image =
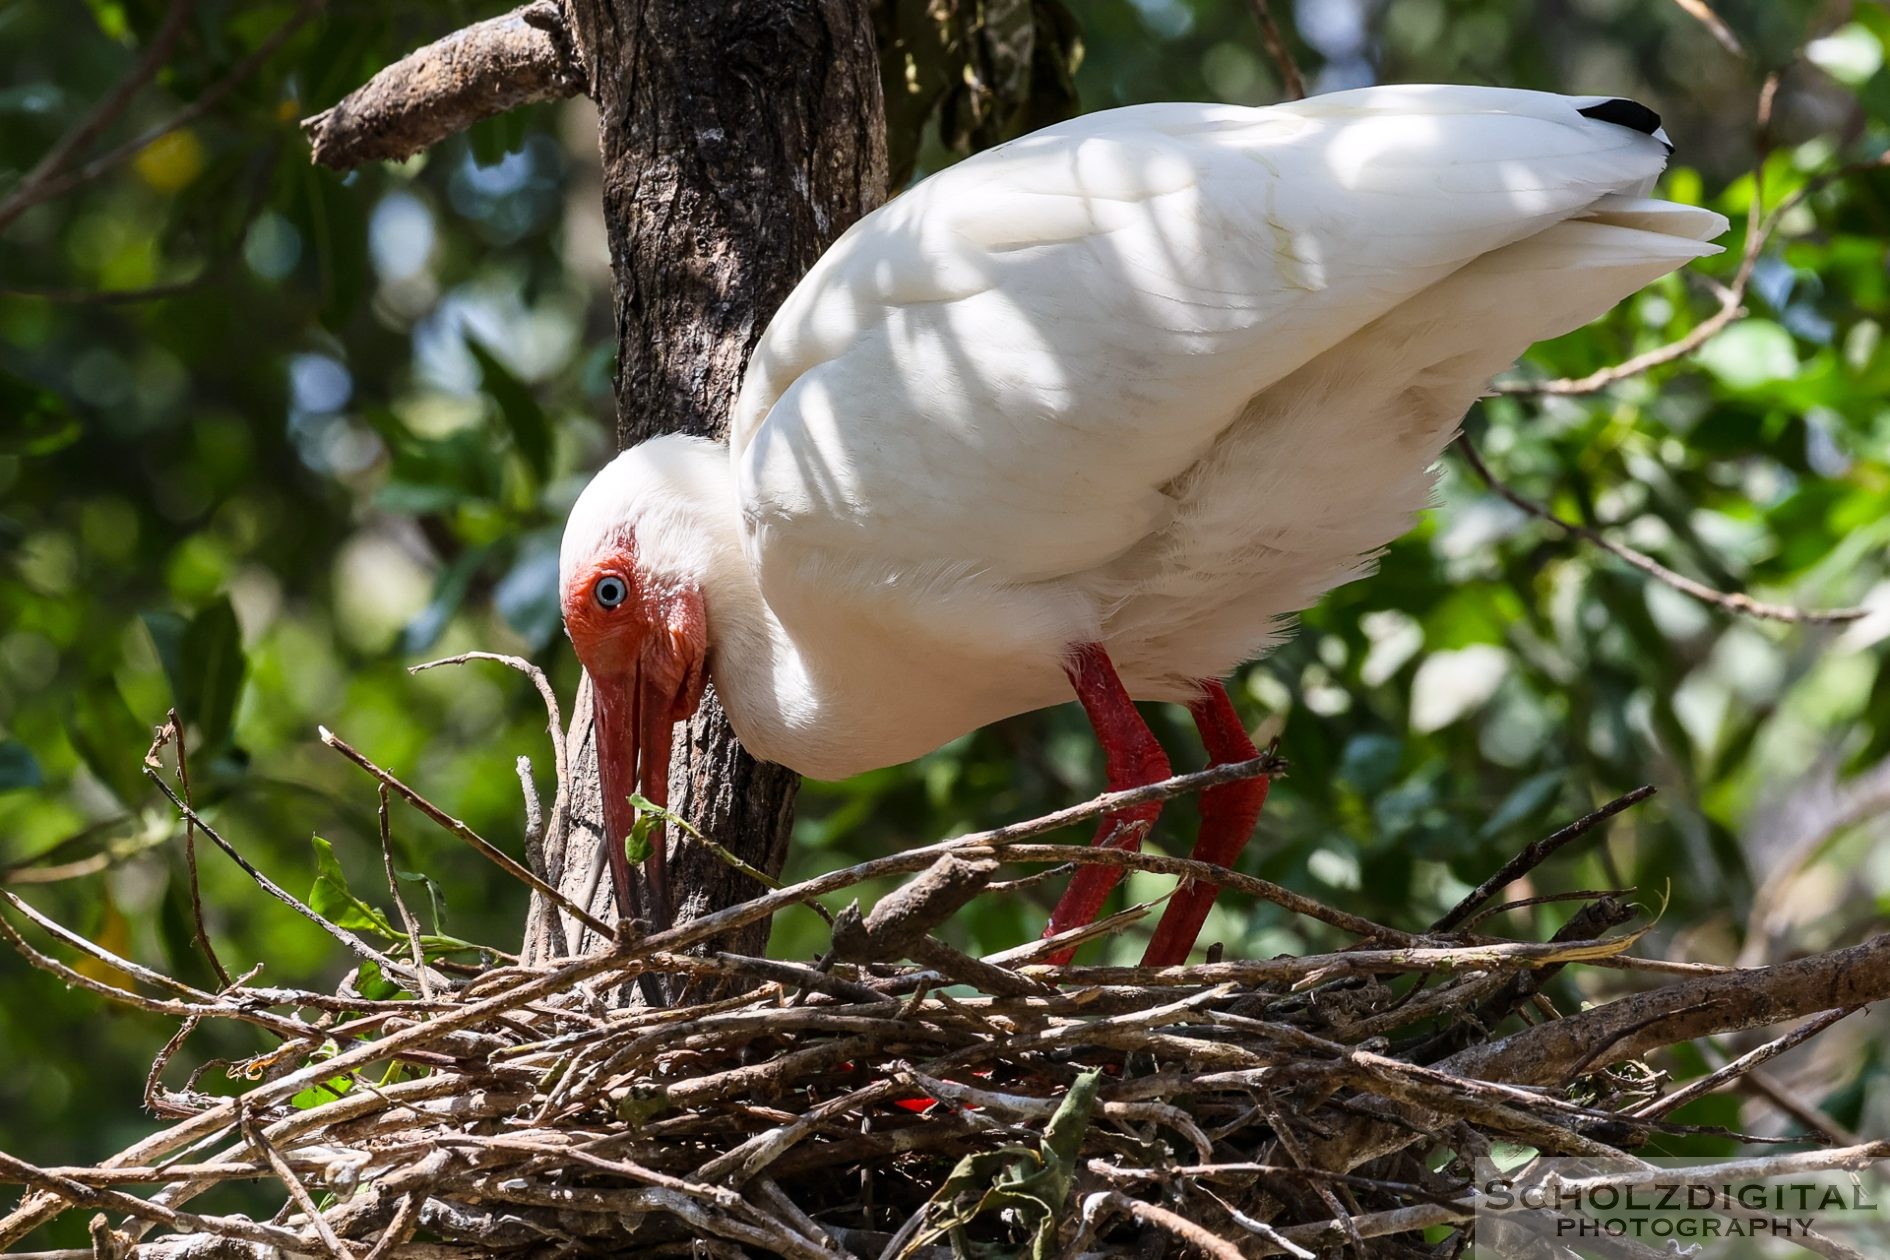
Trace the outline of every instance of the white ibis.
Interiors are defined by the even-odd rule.
[[[816,778],[838,778],[912,759],[989,722],[1077,697],[1097,730],[1112,790],[1160,780],[1170,765],[1133,702],[1186,703],[1214,764],[1256,755],[1219,679],[1277,642],[1288,616],[1366,571],[1432,497],[1434,463],[1486,382],[1533,342],[1573,330],[1651,280],[1709,253],[1727,222],[1713,212],[1648,197],[1671,149],[1653,111],[1628,100],[1461,86],[1388,86],[1342,92],[1267,108],[1163,103],[1099,112],[1031,134],[935,174],[850,228],[792,291],[755,349],[726,444],[664,435],[626,451],[600,472],[573,507],[560,554],[564,620],[592,681],[610,853],[620,905],[629,908],[630,791],[663,802],[672,733],[711,681],[749,751]],[[1194,857],[1230,866],[1254,829],[1265,779],[1207,791]],[[1151,966],[1184,961],[1217,890],[1197,883],[1174,896],[1146,952]],[[1046,933],[1091,921],[1121,871],[1091,864],[1075,876]],[[1151,804],[1103,820],[1095,842],[1138,847],[1160,808]],[[666,920],[660,832],[647,870],[658,922]]]

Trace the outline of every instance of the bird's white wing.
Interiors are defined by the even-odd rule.
[[[1482,255],[1533,235],[1611,194],[1644,192],[1666,160],[1661,139],[1577,112],[1602,100],[1486,88],[1385,86],[1260,109],[1171,103],[1090,114],[989,151],[934,176],[854,226],[811,270],[776,315],[754,356],[730,437],[751,547],[812,555],[867,552],[882,572],[954,565],[1006,583],[1078,573],[1123,552],[1168,518],[1167,484],[1192,465],[1254,395],[1428,286]]]

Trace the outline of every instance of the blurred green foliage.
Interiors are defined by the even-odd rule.
[[[295,124],[410,48],[503,5],[331,5],[188,124],[0,232],[0,880],[113,948],[201,983],[177,822],[139,773],[151,726],[175,705],[191,725],[192,793],[208,818],[276,879],[389,931],[370,782],[313,739],[323,722],[514,852],[523,826],[513,758],[528,753],[550,792],[538,697],[519,676],[479,664],[409,677],[407,664],[473,647],[531,655],[569,698],[577,671],[558,629],[554,558],[563,511],[608,449],[612,343],[592,120],[583,102],[526,109],[404,164],[339,177],[309,168]],[[1890,906],[1884,801],[1844,814],[1842,784],[1890,759],[1890,352],[1889,177],[1878,171],[1831,182],[1808,195],[1761,254],[1743,316],[1699,353],[1590,397],[1490,399],[1468,421],[1492,467],[1522,491],[1717,587],[1811,606],[1870,603],[1873,618],[1843,629],[1755,623],[1707,608],[1516,512],[1448,460],[1439,507],[1364,580],[1307,612],[1298,635],[1235,681],[1235,699],[1291,760],[1245,861],[1253,871],[1407,929],[1421,927],[1526,840],[1643,781],[1662,795],[1533,880],[1532,891],[1634,886],[1666,915],[1642,951],[1711,962],[1817,948],[1879,929]],[[1890,18],[1880,6],[1720,0],[1749,55],[1734,58],[1676,5],[1607,0],[1304,0],[1276,5],[1316,91],[1380,80],[1485,82],[1637,96],[1661,110],[1681,151],[1666,190],[1742,219],[1753,197],[1754,107],[1763,71],[1785,66],[1762,184],[1768,205],[1834,165],[1881,154],[1890,135]],[[1073,707],[999,724],[911,765],[805,789],[792,877],[1088,797],[1099,784],[1093,740]],[[47,1163],[82,1162],[135,1138],[142,1078],[171,1027],[68,989],[0,956],[0,1145]],[[1243,0],[1095,0],[1005,7],[1060,57],[1051,68],[986,46],[986,66],[1051,76],[1039,105],[1053,110],[1081,34],[1074,84],[1082,110],[1154,98],[1272,101],[1279,91]],[[25,1],[0,13],[0,198],[135,61],[165,9],[157,0]],[[393,844],[437,943],[516,941],[524,891],[398,805]],[[353,962],[211,850],[200,855],[210,931],[230,969],[333,984]],[[1531,353],[1522,377],[1580,375],[1681,336],[1713,310],[1742,246],[1737,226],[1725,255],[1647,289],[1600,323]],[[302,8],[279,0],[201,3],[167,65],[105,138],[106,147],[158,125],[217,85]],[[1024,124],[939,81],[894,139],[923,169]],[[1815,1087],[1851,1125],[1883,1131],[1881,1020],[1825,1055]],[[1247,956],[1339,943],[1279,914],[1229,899],[1204,934]],[[954,925],[964,944],[997,949],[1038,931],[1042,904],[987,897]],[[777,923],[774,951],[804,957],[823,939],[816,917],[793,911]],[[1490,929],[1539,938],[1567,912],[1547,905],[1492,921]],[[1152,713],[1181,766],[1198,756],[1185,715]],[[1186,802],[1169,810],[1155,843],[1185,847],[1194,815]],[[216,1029],[190,1061],[261,1048]],[[1604,995],[1592,975],[1558,1001]]]

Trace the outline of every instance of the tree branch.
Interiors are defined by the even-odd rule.
[[[1543,1023],[1488,1045],[1467,1050],[1438,1065],[1458,1073],[1525,1084],[1558,1085],[1586,1072],[1685,1041],[1803,1018],[1825,1011],[1857,1007],[1890,997],[1890,933],[1851,947],[1815,955],[1772,967],[1689,980],[1626,997],[1563,1019]]]
[[[1250,0],[1265,45],[1281,77],[1283,86],[1289,99],[1298,100],[1306,97],[1307,92],[1303,77],[1286,41],[1272,13],[1268,0]]]
[[[1581,1076],[1669,1045],[1809,1017],[1825,1011],[1854,1008],[1890,998],[1890,934],[1882,934],[1858,945],[1810,956],[1780,965],[1694,979],[1630,995],[1574,1015],[1536,1025],[1494,1042],[1461,1051],[1435,1064],[1436,1069],[1458,1077],[1529,1087],[1560,1087]],[[1346,1170],[1402,1149],[1416,1141],[1423,1125],[1439,1119],[1408,1109],[1400,1121],[1376,1116],[1361,1117],[1320,1143],[1313,1161],[1321,1167]]]
[[[1559,517],[1544,506],[1521,495],[1491,472],[1466,433],[1460,433],[1455,443],[1461,455],[1490,490],[1520,510],[1562,530],[1566,535],[1587,541],[1673,589],[1729,613],[1795,624],[1825,625],[1842,624],[1862,619],[1870,613],[1868,608],[1810,609],[1755,600],[1742,593],[1719,591],[1674,571],[1647,555],[1611,539],[1597,531]]]
[[[566,28],[563,9],[552,0],[536,0],[508,14],[473,24],[420,49],[384,69],[337,104],[302,121],[316,164],[344,171],[372,161],[405,159],[485,119],[526,104],[572,97],[584,90],[585,78]]]
[[[4,229],[26,207],[61,196],[94,180],[142,152],[157,140],[191,124],[208,113],[266,62],[325,4],[326,0],[304,0],[300,7],[192,102],[150,128],[77,167],[51,171],[43,181],[29,190],[24,184],[0,209],[0,229]],[[165,295],[161,287],[154,291],[141,291],[110,300],[135,301]],[[55,295],[54,300],[75,300],[63,295]],[[209,277],[207,273],[190,284]]]
[[[173,0],[149,45],[133,67],[74,127],[61,137],[0,204],[0,230],[4,230],[27,209],[49,197],[48,186],[65,171],[71,162],[125,112],[139,91],[152,81],[164,66],[192,15],[195,0]]]
[[[1674,0],[1677,6],[1702,25],[1726,51],[1737,57],[1745,57],[1745,51],[1736,36],[1705,0]]]

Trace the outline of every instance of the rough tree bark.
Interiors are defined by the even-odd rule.
[[[465,27],[402,59],[340,103],[303,121],[315,163],[343,170],[371,161],[403,160],[484,119],[522,105],[573,96],[583,87],[562,9],[552,0],[535,0],[517,11]],[[426,108],[413,108],[416,98],[426,101]]]
[[[569,33],[600,116],[605,218],[612,252],[619,355],[617,435],[620,448],[665,431],[722,437],[751,351],[774,310],[820,253],[851,223],[880,202],[886,189],[883,108],[872,26],[866,0],[570,0]],[[757,868],[777,874],[784,863],[798,778],[783,768],[758,762],[740,748],[712,691],[695,719],[677,737],[670,797],[678,812]],[[567,834],[546,847],[551,879],[599,912],[610,909],[609,881],[595,879],[601,841],[596,763],[586,699],[581,698],[572,726],[573,818]],[[754,896],[760,889],[701,847],[671,836],[670,878],[677,917],[682,921]],[[596,942],[565,939],[564,925],[536,906],[526,951],[535,960],[580,952]],[[759,954],[767,939],[766,922],[742,929],[714,947]]]

